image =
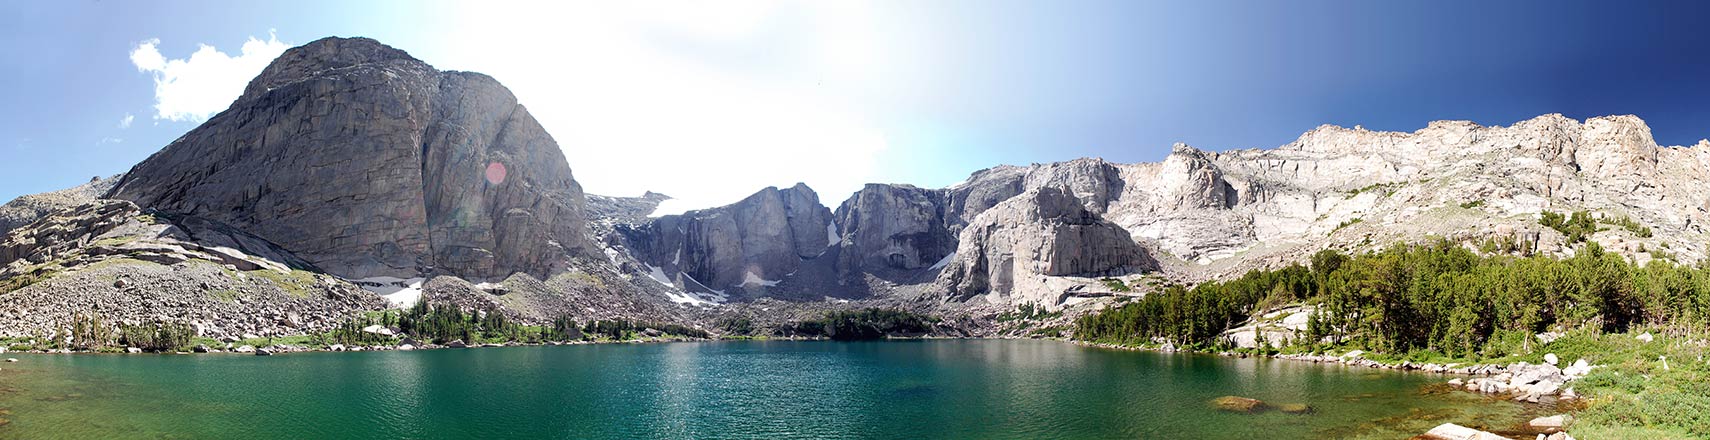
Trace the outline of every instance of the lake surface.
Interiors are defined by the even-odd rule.
[[[302,353],[268,357],[233,355],[9,355],[22,361],[0,365],[1,438],[972,438],[1149,438],[1162,439],[1339,438],[1406,438],[1444,422],[1497,427],[1520,424],[1534,412],[1530,407],[1461,392],[1437,392],[1445,376],[1275,360],[1108,350],[1050,341],[1006,340],[930,340],[873,342],[769,341],[519,347],[400,352]],[[1240,395],[1277,403],[1304,403],[1315,407],[1312,414],[1218,412],[1207,402],[1222,395]]]

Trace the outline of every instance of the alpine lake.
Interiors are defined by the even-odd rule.
[[[985,439],[1030,438],[1252,439],[1257,438],[1408,438],[1446,422],[1501,431],[1552,409],[1451,390],[1441,384],[1451,376],[1281,360],[1102,349],[1049,340],[893,340],[876,342],[738,341],[517,347],[276,355],[196,354],[64,355],[6,354],[20,361],[0,365],[0,438],[57,439],[134,438],[332,439],[337,438],[767,438]],[[1212,403],[1223,395],[1260,399],[1274,409],[1250,412],[1221,409]]]

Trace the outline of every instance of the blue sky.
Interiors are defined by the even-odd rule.
[[[1579,118],[1635,113],[1649,122],[1660,144],[1688,145],[1710,134],[1710,33],[1702,30],[1710,8],[1683,2],[1287,2],[997,1],[592,3],[306,2],[231,5],[226,2],[10,2],[0,24],[0,199],[71,186],[95,176],[122,172],[219,110],[276,51],[329,35],[374,37],[444,69],[482,71],[507,84],[561,143],[579,180],[590,192],[628,196],[652,189],[685,199],[678,209],[729,203],[761,187],[806,181],[833,206],[865,182],[899,182],[934,187],[951,184],[980,168],[1097,156],[1120,162],[1159,161],[1176,141],[1211,150],[1276,147],[1323,123],[1412,132],[1432,120],[1459,119],[1501,126],[1549,112]]]

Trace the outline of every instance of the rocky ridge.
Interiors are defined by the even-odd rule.
[[[21,196],[0,206],[0,235],[9,231],[28,224],[50,213],[76,207],[94,201],[112,188],[121,176],[113,176],[105,178],[94,177],[87,183],[63,190]]]
[[[1706,257],[1704,221],[1710,210],[1710,196],[1692,187],[1710,172],[1710,142],[1688,147],[1658,147],[1641,119],[1629,116],[1598,117],[1581,122],[1558,115],[1546,115],[1509,126],[1481,126],[1463,121],[1438,121],[1410,134],[1324,126],[1308,132],[1292,143],[1274,149],[1209,152],[1178,144],[1162,162],[1124,165],[1089,158],[1023,167],[1003,166],[974,173],[967,181],[941,190],[886,184],[868,185],[837,208],[837,274],[842,279],[879,278],[891,290],[930,282],[942,275],[933,273],[970,244],[961,232],[983,212],[1028,191],[1054,187],[1075,198],[1086,211],[1126,231],[1131,239],[1157,256],[1160,276],[1192,283],[1300,261],[1319,249],[1336,248],[1354,252],[1441,236],[1477,249],[1486,241],[1519,243],[1509,251],[1569,256],[1577,249],[1560,233],[1537,224],[1540,212],[1586,210],[1611,222],[1625,217],[1653,232],[1643,233],[1610,226],[1590,237],[1605,247],[1642,262],[1660,258],[1689,263]],[[1084,278],[1054,285],[1050,290],[1102,289]],[[964,285],[957,297],[970,298]],[[1034,302],[1052,295],[1025,298]]]

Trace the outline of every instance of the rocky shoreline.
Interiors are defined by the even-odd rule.
[[[1538,403],[1552,397],[1567,399],[1578,398],[1571,387],[1563,387],[1570,382],[1584,376],[1596,367],[1581,358],[1565,368],[1560,368],[1550,361],[1558,359],[1553,353],[1547,354],[1545,364],[1518,362],[1505,365],[1497,364],[1478,364],[1472,365],[1401,362],[1397,364],[1388,364],[1362,357],[1364,350],[1353,350],[1340,356],[1332,355],[1294,354],[1259,355],[1231,352],[1201,352],[1175,349],[1170,343],[1158,348],[1079,341],[1066,341],[1080,345],[1099,348],[1135,351],[1152,351],[1168,353],[1199,353],[1242,358],[1253,356],[1317,363],[1328,363],[1373,368],[1471,376],[1485,376],[1470,379],[1452,378],[1447,384],[1486,394],[1511,394],[1516,401]]]
[[[1564,368],[1557,368],[1558,357],[1554,353],[1546,354],[1544,364],[1525,363],[1468,365],[1402,362],[1398,364],[1388,364],[1361,357],[1364,351],[1354,350],[1339,356],[1302,354],[1256,355],[1231,352],[1202,352],[1175,349],[1170,343],[1158,348],[1067,340],[1071,343],[1090,347],[1131,351],[1152,351],[1166,353],[1196,353],[1243,358],[1253,356],[1296,361],[1337,364],[1351,366],[1478,377],[1449,379],[1445,384],[1470,392],[1499,396],[1518,402],[1537,404],[1579,399],[1572,387],[1567,385],[1601,366],[1591,365],[1584,359],[1579,359]],[[1446,423],[1414,438],[1432,440],[1506,439],[1506,437],[1450,423]],[[1539,431],[1538,438],[1544,440],[1573,440],[1563,429],[1571,416],[1555,415],[1536,418],[1527,423],[1528,428]]]

